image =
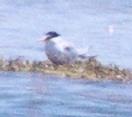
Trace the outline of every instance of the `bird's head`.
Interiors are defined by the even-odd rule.
[[[56,37],[60,36],[60,34],[59,34],[54,31],[51,31],[47,33],[39,40],[42,41],[46,42]]]

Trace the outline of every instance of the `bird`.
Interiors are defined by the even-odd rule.
[[[52,63],[56,65],[71,64],[75,62],[78,58],[82,58],[84,59],[86,57],[85,54],[79,54],[77,49],[75,48],[73,44],[65,40],[61,37],[61,35],[54,31],[49,31],[51,32],[48,32],[39,40],[45,43],[45,52],[48,58]]]

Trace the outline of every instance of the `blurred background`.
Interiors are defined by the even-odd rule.
[[[55,31],[61,34],[66,40],[70,41],[80,48],[89,48],[89,54],[97,54],[99,59],[104,63],[109,64],[111,63],[114,64],[129,68],[132,68],[132,47],[131,45],[132,41],[131,37],[132,33],[132,0],[72,0],[0,0],[0,57],[9,58],[13,58],[19,56],[23,56],[27,59],[32,60],[43,60],[47,59],[43,51],[45,46],[37,41],[42,35],[49,31]]]
[[[131,37],[132,33],[132,0],[0,0],[0,58],[2,57],[11,59],[19,56],[23,56],[29,60],[45,60],[47,59],[44,52],[44,45],[37,40],[48,31],[55,31],[61,34],[65,39],[74,43],[77,48],[89,48],[89,55],[94,54],[98,55],[98,59],[102,61],[102,63],[109,64],[116,64],[122,67],[132,68],[132,47],[131,45],[132,41]],[[131,83],[122,83],[118,81],[93,81],[81,79],[70,79],[57,76],[38,73],[12,72],[0,72],[0,117],[132,117],[132,87]]]

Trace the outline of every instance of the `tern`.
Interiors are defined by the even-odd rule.
[[[43,39],[39,39],[45,43],[45,52],[48,58],[52,63],[57,65],[70,64],[74,63],[78,58],[85,58],[85,55],[83,54],[79,54],[77,49],[75,48],[73,44],[68,42],[69,41],[64,41],[66,40],[62,39],[61,35],[54,31],[51,31],[47,33],[41,38]]]

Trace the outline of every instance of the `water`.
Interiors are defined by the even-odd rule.
[[[19,56],[24,56],[30,60],[40,60],[47,59],[43,51],[43,45],[36,40],[41,37],[43,33],[53,30],[58,32],[68,40],[73,42],[78,48],[89,48],[89,54],[97,54],[99,59],[104,63],[113,63],[128,68],[132,68],[132,47],[131,45],[132,41],[131,37],[132,23],[132,0],[0,0],[0,57],[11,58]],[[99,82],[95,82],[87,80],[73,80],[66,78],[58,78],[58,77],[40,74],[31,74],[4,72],[0,72],[0,116],[3,117],[74,117],[131,117],[132,113],[132,84],[123,84],[119,82],[103,81]]]
[[[0,0],[0,36],[1,34],[0,43],[0,56],[5,57],[11,58],[19,56],[24,56],[28,59],[36,60],[40,60],[47,59],[43,51],[43,45],[36,41],[45,33],[52,30],[56,31],[66,38],[68,40],[73,42],[77,47],[84,48],[89,48],[89,54],[97,54],[99,59],[105,63],[109,64],[111,63],[119,65],[124,67],[131,68],[132,64],[132,48],[131,44],[132,42],[131,38],[132,22],[132,0],[124,0],[126,1],[118,0],[76,0],[53,0],[55,1],[49,0]]]
[[[89,117],[87,116],[94,117],[131,117],[132,113],[132,94],[131,92],[132,88],[132,84],[124,84],[117,82],[106,81],[98,82],[91,81],[78,79],[79,80],[64,78],[60,78],[52,76],[40,74],[11,73],[7,73],[0,73],[0,110],[0,116],[5,117],[9,116],[10,117]]]

